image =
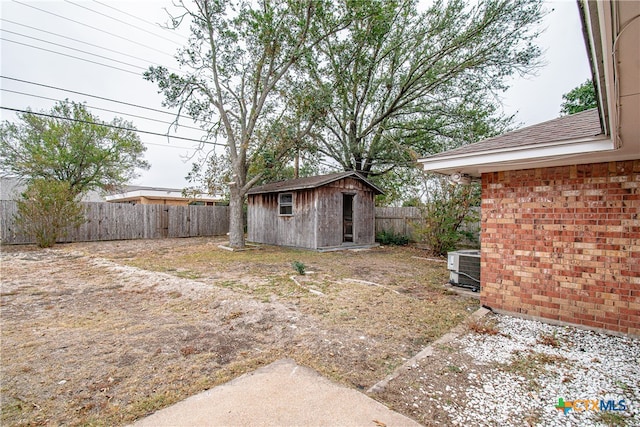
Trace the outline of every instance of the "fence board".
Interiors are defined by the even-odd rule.
[[[105,203],[94,202],[84,203],[86,222],[79,226],[69,229],[66,237],[60,238],[58,242],[146,239],[154,239],[168,237],[193,237],[223,235],[229,231],[229,208],[222,206],[178,206]],[[15,201],[1,200],[0,205],[0,244],[25,244],[34,242],[18,230],[15,221],[17,206]]]
[[[68,236],[58,241],[63,242],[144,239],[156,239],[170,237],[192,237],[225,235],[229,230],[229,208],[220,206],[178,206],[105,203],[84,203],[87,221],[79,227],[69,230]],[[420,218],[420,209],[413,207],[376,207],[375,212],[375,234],[386,231],[415,238],[413,222]],[[21,244],[34,243],[31,239],[21,234],[17,229],[14,218],[17,213],[17,206],[15,201],[0,200],[0,244]],[[479,232],[479,223],[469,224],[469,231]]]
[[[385,231],[413,238],[414,228],[413,223],[420,218],[420,209],[415,207],[375,207],[375,213],[376,221],[375,230],[376,234]]]

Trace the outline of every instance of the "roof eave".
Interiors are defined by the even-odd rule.
[[[378,187],[365,178],[357,172],[353,171],[349,171],[329,176],[323,180],[314,182],[309,184],[297,185],[293,183],[289,185],[276,188],[268,188],[264,191],[260,186],[250,190],[246,193],[250,195],[257,194],[279,193],[291,191],[314,189],[348,177],[355,176],[357,177],[379,194],[384,194],[384,192]]]
[[[560,157],[565,158],[574,157],[577,162],[579,157],[585,157],[591,154],[615,149],[614,143],[610,137],[600,135],[595,137],[583,138],[558,142],[495,150],[489,150],[480,152],[420,159],[419,161],[422,165],[425,171],[448,174],[456,172],[461,172],[477,178],[483,171],[490,170],[495,167],[515,169],[528,168],[537,162],[543,163],[548,159]]]
[[[195,195],[191,195],[187,197],[183,196],[181,192],[171,191],[145,190],[136,190],[123,193],[109,195],[105,196],[105,200],[109,202],[124,201],[130,201],[142,198],[153,200],[186,200],[209,201],[219,201],[222,199],[214,196],[199,194]]]

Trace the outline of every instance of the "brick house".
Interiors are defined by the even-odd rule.
[[[601,1],[578,1],[599,105],[597,109],[559,118],[419,160],[426,170],[450,175],[457,174],[482,180],[481,233],[481,303],[494,310],[555,323],[565,323],[622,334],[640,336],[640,48],[640,2],[605,0]]]

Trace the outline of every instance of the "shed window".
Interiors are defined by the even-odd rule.
[[[283,193],[279,195],[279,215],[293,215],[293,193]]]

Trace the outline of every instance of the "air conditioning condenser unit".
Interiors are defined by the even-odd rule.
[[[476,293],[480,290],[480,250],[460,250],[453,252],[448,252],[447,263],[448,270],[450,271],[450,277],[449,281],[452,285],[459,286],[471,289]]]

